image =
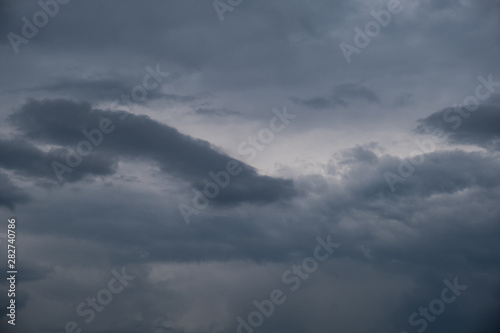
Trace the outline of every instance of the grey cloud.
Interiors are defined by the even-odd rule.
[[[106,247],[110,259],[115,263],[128,262],[132,264],[150,262],[177,263],[196,262],[196,268],[202,263],[221,262],[218,272],[222,276],[235,274],[232,260],[250,260],[256,263],[297,263],[312,252],[315,235],[332,233],[343,244],[340,250],[314,274],[314,278],[303,282],[303,290],[291,295],[289,300],[261,331],[271,333],[273,328],[291,325],[287,318],[295,313],[299,319],[292,324],[304,325],[304,331],[311,331],[310,312],[302,304],[315,304],[311,297],[334,293],[337,309],[326,308],[335,318],[323,314],[315,319],[323,327],[328,327],[334,320],[339,327],[354,327],[361,332],[386,331],[408,326],[407,318],[411,313],[438,296],[444,279],[458,275],[460,281],[480,290],[458,300],[452,317],[439,317],[442,327],[457,327],[456,316],[460,316],[460,326],[476,327],[481,319],[493,325],[493,317],[472,315],[466,308],[472,302],[483,300],[492,309],[498,309],[498,298],[477,296],[494,288],[497,280],[490,272],[498,267],[498,230],[496,202],[500,196],[498,182],[485,189],[484,183],[493,181],[499,165],[482,155],[462,152],[438,152],[428,160],[429,168],[422,174],[415,173],[404,185],[411,188],[406,195],[383,195],[385,184],[379,181],[383,169],[397,167],[399,160],[386,157],[374,157],[374,143],[345,151],[340,158],[351,167],[340,186],[332,185],[327,191],[306,200],[304,207],[297,206],[278,212],[271,210],[249,210],[248,217],[233,215],[210,217],[188,229],[170,221],[168,210],[162,204],[132,192],[125,192],[113,197],[108,190],[100,195],[108,198],[97,214],[100,218],[90,219],[85,216],[73,218],[75,204],[82,212],[100,202],[99,194],[82,193],[81,198],[56,197],[51,200],[44,225],[30,220],[26,227],[36,234],[92,240]],[[232,328],[234,318],[249,312],[245,306],[255,299],[264,299],[272,288],[283,287],[280,277],[286,267],[279,267],[265,273],[275,278],[270,282],[264,283],[253,293],[241,296],[229,291],[228,299],[215,301],[211,297],[204,298],[199,294],[212,288],[206,287],[180,293],[174,282],[187,276],[174,271],[164,284],[142,282],[131,290],[135,299],[148,304],[148,313],[158,314],[161,308],[169,307],[169,315],[184,315],[202,305],[236,306],[227,325]],[[336,316],[360,316],[355,309],[368,302],[367,311],[382,301],[366,291],[375,289],[385,296],[384,302],[395,311],[383,312],[383,320],[369,325],[341,322]],[[222,290],[255,288],[256,278],[251,284],[243,276]],[[207,275],[194,274],[182,284],[187,287],[208,280]],[[169,302],[148,302],[166,291],[174,298]],[[417,184],[437,169],[442,169],[423,186],[428,190],[421,190]],[[73,248],[74,253],[61,254],[70,266],[79,249]],[[121,200],[135,203],[134,207],[124,207],[119,212],[115,209]],[[88,245],[80,249],[88,255],[100,250]],[[39,215],[40,209],[47,211],[47,206],[28,209],[29,214]],[[182,331],[183,324],[173,319],[167,327],[174,327]],[[457,191],[448,191],[447,182],[456,184]],[[227,318],[215,316],[213,322],[226,323]],[[133,314],[140,310],[138,305],[127,309]],[[151,255],[143,259],[139,254],[145,250]],[[173,306],[180,302],[186,306],[181,309]],[[369,254],[368,258],[360,249],[360,244]],[[407,280],[399,289],[393,285]],[[139,324],[148,325],[154,317]],[[71,227],[62,228],[71,219]],[[469,162],[462,164],[456,162],[463,159]],[[420,178],[413,184],[412,177]],[[390,283],[381,283],[390,277]],[[115,315],[106,315],[108,321]],[[486,212],[479,217],[476,212]],[[135,222],[135,215],[142,217]],[[435,186],[430,183],[440,180]],[[479,241],[485,246],[476,246]],[[96,264],[88,261],[90,267]],[[340,278],[334,276],[339,271]]]
[[[300,204],[283,205],[279,213],[270,207],[257,210],[248,207],[248,214],[226,213],[204,216],[201,222],[192,224],[189,228],[177,222],[180,218],[171,197],[159,197],[122,190],[120,196],[112,197],[113,189],[107,189],[101,194],[85,191],[80,197],[91,199],[66,198],[63,193],[58,194],[50,203],[46,218],[49,222],[43,224],[28,222],[29,228],[36,234],[51,235],[56,234],[62,237],[76,237],[106,244],[116,249],[109,255],[116,261],[166,261],[183,262],[219,260],[251,260],[257,262],[279,262],[288,260],[295,254],[307,255],[309,244],[318,232],[331,234],[344,243],[347,252],[339,255],[362,261],[366,260],[357,248],[360,242],[368,241],[363,233],[359,235],[350,234],[349,224],[338,224],[344,220],[367,225],[368,231],[376,233],[372,220],[393,220],[403,224],[411,225],[418,211],[429,211],[430,220],[439,220],[439,207],[432,205],[433,200],[447,200],[445,205],[451,205],[465,192],[480,204],[490,192],[492,196],[488,201],[488,213],[482,216],[483,223],[494,223],[496,211],[492,207],[500,191],[500,181],[497,176],[500,161],[484,154],[458,151],[450,152],[438,152],[427,155],[424,163],[402,183],[398,183],[396,193],[390,191],[383,175],[385,171],[397,171],[401,159],[384,155],[377,158],[369,145],[346,151],[339,162],[349,167],[338,185],[330,185],[321,177],[306,177],[297,181],[297,189],[306,196],[296,198]],[[100,196],[106,197],[109,207],[100,205],[97,218],[80,223],[74,218],[74,209],[56,207],[93,206],[100,201]],[[376,251],[380,251],[377,261],[384,264],[390,255],[391,247],[399,245],[378,243]],[[147,230],[125,244],[121,240],[145,223],[149,224]],[[133,206],[116,211],[122,202],[135,202]],[[29,214],[40,215],[40,208],[34,208]],[[145,251],[149,253],[148,258],[140,258],[139,253]],[[61,227],[69,220],[73,221],[70,228]],[[414,262],[413,254],[408,252],[408,262]],[[360,216],[370,216],[369,220],[360,219]],[[140,215],[139,221],[130,217]],[[94,234],[97,227],[100,231],[99,235]]]
[[[473,93],[478,77],[498,69],[499,3],[491,0],[402,1],[405,7],[348,65],[338,45],[342,41],[353,43],[354,25],[363,28],[373,18],[369,11],[385,9],[389,1],[349,0],[291,0],[243,1],[220,22],[211,1],[70,1],[16,54],[10,49],[7,32],[20,33],[23,15],[30,19],[41,6],[35,1],[0,1],[1,62],[0,161],[0,210],[14,208],[20,222],[19,259],[25,269],[17,327],[18,332],[61,332],[68,320],[84,321],[74,313],[77,305],[106,286],[111,268],[125,265],[138,275],[132,286],[117,296],[91,325],[82,325],[83,332],[180,332],[185,333],[236,332],[236,317],[255,311],[252,300],[264,300],[274,288],[288,289],[280,279],[283,272],[313,253],[316,237],[329,234],[343,247],[312,274],[257,330],[264,332],[412,332],[407,316],[440,295],[443,279],[456,276],[470,288],[427,328],[426,332],[497,332],[499,307],[500,199],[497,117],[499,96],[495,96],[454,129],[438,114],[428,115]],[[163,70],[183,75],[151,94],[140,110],[159,119],[173,119],[186,133],[196,137],[200,126],[205,137],[220,137],[221,121],[230,129],[223,136],[237,141],[257,123],[268,123],[271,110],[295,95],[297,122],[254,162],[259,168],[293,176],[293,181],[260,175],[248,165],[217,200],[228,205],[210,205],[187,227],[179,216],[178,203],[192,201],[193,188],[202,189],[209,170],[220,171],[230,157],[203,140],[197,140],[146,116],[96,109],[97,103],[115,100],[142,81],[144,66],[160,63]],[[434,151],[391,193],[383,172],[396,172],[403,161],[406,129],[417,118],[424,118],[416,133],[431,133],[440,127],[452,143],[478,145],[464,150]],[[66,179],[69,184],[42,186],[56,180],[49,164],[53,160],[64,162],[66,145],[73,147],[85,138],[80,130],[96,128],[101,117],[111,118],[116,128]],[[31,101],[20,107],[26,98],[57,98],[68,100]],[[13,110],[12,123],[2,121]],[[3,320],[0,331],[12,331]],[[81,99],[91,103],[72,102],[68,99]]]
[[[431,133],[436,129],[444,131],[449,141],[456,144],[471,144],[480,146],[491,149],[500,150],[500,105],[497,95],[486,102],[478,106],[476,111],[470,112],[463,106],[449,107],[435,113],[419,121],[419,125],[416,127],[415,132],[420,133]]]
[[[18,139],[11,140],[0,140],[0,153],[4,158],[0,160],[0,167],[5,169],[12,170],[26,176],[43,178],[47,180],[58,181],[52,165],[55,162],[65,164],[66,149],[62,148],[53,148],[48,152],[44,152],[28,142]],[[101,176],[113,174],[116,168],[116,161],[108,156],[99,153],[95,153],[84,159],[81,164],[70,173],[67,173],[65,179],[69,182],[73,182],[81,180],[89,175],[97,176]]]
[[[371,150],[377,147],[377,143],[372,143],[362,146],[358,146],[343,152],[342,155],[343,158],[341,162],[343,164],[349,164],[355,162],[369,163],[373,163],[378,161],[378,156]]]
[[[343,185],[348,194],[337,203],[333,203],[332,210],[346,204],[345,197],[361,203],[376,198],[384,198],[392,200],[406,200],[411,197],[424,198],[434,194],[445,193],[450,194],[469,189],[488,189],[493,190],[500,186],[500,181],[497,170],[500,166],[500,161],[497,157],[479,152],[467,152],[459,150],[451,151],[438,151],[423,155],[423,163],[415,167],[411,175],[395,185],[396,191],[391,191],[384,176],[387,171],[398,175],[398,167],[403,163],[407,163],[403,159],[389,155],[376,156],[370,147],[359,146],[343,153],[331,160],[327,167],[331,174],[341,174],[343,181]],[[342,169],[343,164],[348,169]]]
[[[198,188],[203,188],[204,180],[208,180],[209,171],[217,172],[225,170],[230,157],[218,151],[207,142],[184,135],[173,128],[155,121],[146,116],[140,116],[124,113],[92,109],[90,103],[59,100],[28,101],[16,114],[11,115],[10,119],[23,133],[27,138],[64,146],[72,146],[85,139],[82,133],[83,129],[91,130],[99,127],[99,121],[103,118],[110,118],[116,129],[103,139],[103,144],[97,148],[107,154],[130,158],[145,157],[157,162],[161,170],[186,180]],[[295,195],[292,181],[260,175],[249,165],[239,162],[243,172],[232,178],[230,184],[213,202],[224,204],[233,204],[246,201],[257,202],[272,202],[290,198]],[[126,114],[128,118],[122,121],[120,117]]]

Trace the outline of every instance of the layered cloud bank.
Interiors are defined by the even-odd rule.
[[[498,71],[500,8],[494,1],[266,1],[201,1],[99,2],[43,0],[39,2],[0,2],[0,19],[2,63],[0,129],[0,210],[3,220],[15,217],[19,267],[16,294],[16,327],[8,323],[4,307],[0,328],[1,332],[174,332],[178,333],[329,332],[498,332],[500,303],[500,207],[500,75]],[[1,253],[7,257],[7,228],[0,231]],[[345,60],[346,43],[358,49]],[[6,280],[0,283],[2,290],[10,288]]]

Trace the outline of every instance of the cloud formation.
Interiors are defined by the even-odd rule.
[[[59,99],[55,100],[29,101],[16,113],[9,117],[27,139],[63,147],[74,146],[73,151],[78,151],[77,143],[92,138],[103,143],[97,149],[101,155],[90,154],[90,158],[83,157],[84,165],[75,168],[78,172],[75,177],[86,174],[102,175],[112,173],[113,163],[117,158],[138,159],[147,159],[155,162],[162,171],[187,181],[200,189],[211,171],[215,173],[225,170],[228,162],[233,159],[211,146],[208,142],[185,135],[173,128],[155,121],[146,116],[139,116],[128,113],[93,109],[89,103]],[[238,165],[243,169],[231,182],[228,188],[213,200],[218,203],[261,202],[272,202],[290,198],[295,195],[292,181],[264,176],[260,176],[254,168],[240,161]],[[25,152],[18,150],[16,146],[4,145],[10,148],[9,154],[15,158],[6,167],[29,172],[38,176],[48,176],[51,163],[48,159],[61,150],[52,150],[47,158],[39,151],[25,144],[19,143],[20,148],[35,156],[30,165],[18,163],[15,154],[26,156]],[[111,133],[99,136],[96,131],[100,126],[102,119],[109,119]],[[126,116],[125,120],[120,119]]]
[[[460,106],[450,107],[432,114],[421,120],[416,130],[418,133],[427,133],[435,129],[444,130],[450,142],[457,144],[471,144],[481,146],[489,149],[498,150],[500,149],[500,118],[500,103],[497,95],[480,105],[472,112],[470,112],[470,107]]]
[[[428,332],[498,333],[500,304],[500,213],[498,69],[500,20],[499,3],[489,0],[401,1],[402,11],[387,21],[386,9],[398,1],[338,0],[215,1],[227,5],[222,23],[212,1],[67,1],[59,0],[21,1],[0,1],[0,70],[0,212],[4,219],[15,216],[19,266],[16,328],[0,320],[0,332],[62,332],[71,320],[84,332],[175,333],[238,332],[239,322],[264,320],[255,333],[408,332]],[[188,203],[213,180],[209,173],[223,171],[234,161],[242,171],[186,225],[179,211],[180,203]],[[137,277],[88,324],[76,309],[94,296],[97,305],[105,303],[112,271],[124,268]],[[439,314],[443,281],[455,281],[469,287]],[[360,26],[371,40],[348,64],[339,44],[365,38],[353,28]],[[318,236],[342,245],[326,261],[313,263]],[[288,298],[268,318],[259,308],[277,288]],[[286,129],[273,122],[273,110],[286,104],[297,118]],[[32,32],[16,53],[7,35]],[[121,101],[121,94],[139,93],[148,82],[147,98],[130,98],[130,105]],[[7,258],[7,230],[0,230],[0,253]],[[144,80],[154,66],[161,69],[163,81]],[[400,177],[392,191],[384,175],[389,171]],[[53,17],[39,11],[56,4],[61,4]],[[380,31],[365,32],[367,22],[380,24]],[[433,149],[421,149],[421,141],[435,140]],[[53,169],[54,162],[61,169],[62,184]],[[10,288],[6,279],[0,282],[2,291]],[[436,318],[427,321],[424,311]]]

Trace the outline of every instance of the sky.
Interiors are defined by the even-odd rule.
[[[8,245],[16,246],[15,296],[11,294],[13,280],[2,279],[1,332],[104,333],[345,333],[500,332],[500,279],[500,2],[495,0],[182,0],[99,0],[0,0],[0,217],[0,253],[7,273]],[[15,225],[15,242],[9,242],[9,229]],[[15,300],[15,313],[6,307]]]

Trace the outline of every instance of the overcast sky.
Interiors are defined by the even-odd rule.
[[[500,328],[500,87],[500,2],[495,0],[162,0],[71,0],[0,0],[0,217],[0,253],[7,262],[7,218],[16,217],[17,253],[16,327],[8,324],[7,309],[2,305],[1,332],[170,333],[295,333],[466,332],[497,333]],[[269,305],[273,289],[283,293],[269,316],[253,302]],[[0,284],[5,305],[9,286],[5,279]],[[95,309],[86,302],[97,296]]]

